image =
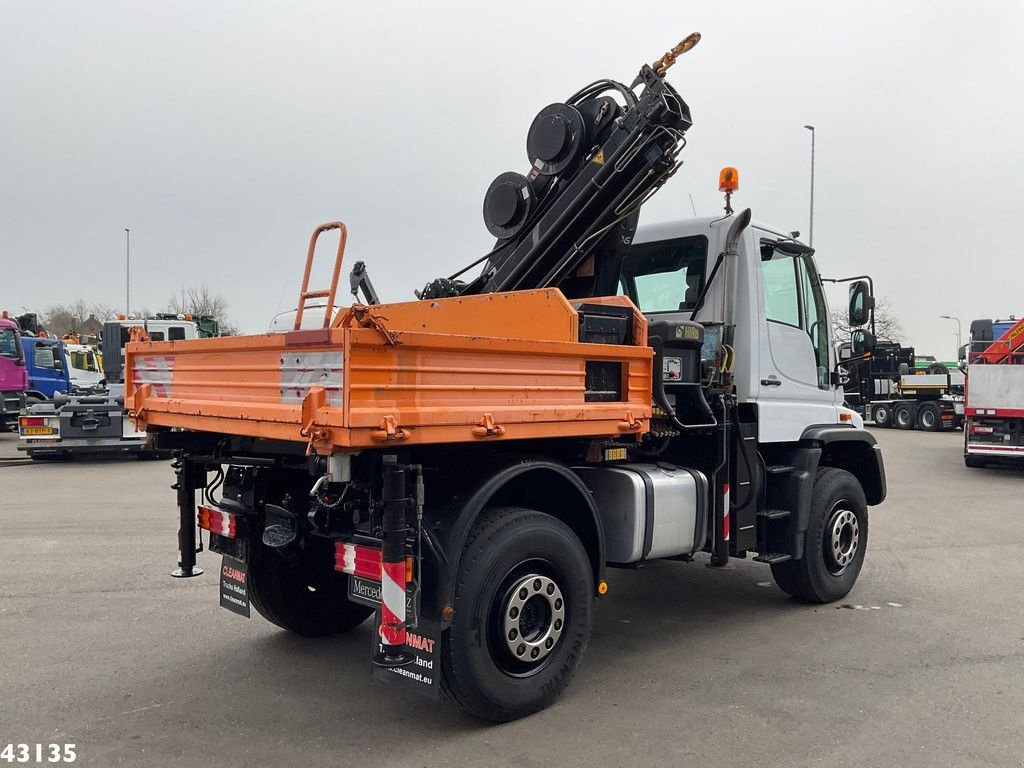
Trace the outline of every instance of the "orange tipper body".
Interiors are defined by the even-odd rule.
[[[578,342],[578,313],[560,291],[554,288],[351,308],[323,330],[167,342],[135,341],[126,346],[126,403],[139,428],[175,428],[308,443],[317,454],[380,447],[392,444],[460,443],[563,437],[620,437],[647,432],[652,409],[652,351],[646,344],[646,319],[625,297],[590,298],[586,301],[632,307],[635,346]],[[589,361],[621,363],[621,402],[593,402],[586,400],[586,366]]]

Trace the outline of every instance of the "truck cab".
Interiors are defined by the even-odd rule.
[[[28,377],[28,386],[26,394],[26,402],[30,405],[34,402],[52,400],[57,393],[66,394],[72,391],[69,362],[64,344],[56,339],[42,337],[24,336],[21,341],[25,352],[25,366]]]
[[[27,388],[27,376],[24,350],[18,324],[4,313],[0,320],[0,429],[9,428],[16,423],[17,416],[24,404],[25,392]]]
[[[809,424],[863,423],[843,404],[843,389],[831,374],[835,367],[826,300],[811,249],[779,229],[754,222],[744,229],[735,254],[725,258],[715,274],[718,255],[723,252],[733,217],[710,217],[640,227],[622,266],[621,289],[653,323],[661,316],[683,314],[711,329],[734,326],[731,346],[738,362],[734,375],[738,401],[756,406],[759,442],[769,443],[798,441]]]
[[[70,367],[70,375],[72,387],[76,390],[92,390],[99,386],[102,376],[102,370],[95,350],[90,346],[84,344],[64,343]]]

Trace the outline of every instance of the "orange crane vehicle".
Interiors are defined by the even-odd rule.
[[[177,341],[152,341],[138,328],[126,350],[126,409],[159,450],[174,451],[179,522],[179,578],[199,575],[197,527],[220,557],[220,605],[248,617],[253,607],[270,622],[302,635],[348,632],[373,616],[372,675],[455,703],[481,718],[503,722],[546,708],[567,686],[589,642],[596,601],[608,594],[607,570],[662,559],[688,562],[708,554],[713,568],[746,556],[769,565],[780,588],[803,600],[822,604],[845,596],[857,580],[866,551],[869,505],[881,504],[886,492],[882,456],[857,414],[846,408],[815,253],[792,233],[753,222],[750,210],[731,211],[738,172],[723,170],[726,215],[637,228],[640,208],[677,170],[691,111],[664,75],[699,38],[695,33],[639,73],[632,85],[602,79],[538,113],[528,133],[529,172],[498,175],[484,196],[484,222],[497,244],[462,272],[429,282],[412,302],[380,304],[360,261],[350,275],[353,295],[366,301],[334,310],[347,233],[340,221],[323,225],[312,234],[293,326],[283,333]],[[318,238],[337,229],[339,239],[329,289],[311,290],[310,281]],[[850,324],[868,323],[874,304],[867,281],[850,286]],[[855,353],[871,349],[871,334],[855,333]]]

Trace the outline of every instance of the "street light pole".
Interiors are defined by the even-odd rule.
[[[811,163],[810,186],[810,206],[809,239],[809,245],[813,247],[814,217],[814,193],[815,171],[815,127],[812,125],[804,125],[804,128],[811,132]]]
[[[940,318],[952,320],[956,322],[957,346],[957,359],[958,359],[961,346],[962,346],[961,326],[961,322],[958,317],[946,315],[941,315]]]
[[[125,228],[124,230],[126,234],[126,303],[125,316],[127,317],[130,313],[130,228]]]

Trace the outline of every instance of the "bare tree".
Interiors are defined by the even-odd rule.
[[[222,334],[231,334],[235,332],[234,326],[227,316],[228,303],[222,295],[214,293],[204,284],[197,286],[182,287],[181,291],[171,295],[168,304],[168,311],[181,314],[190,314],[194,316],[208,316],[217,319]]]
[[[69,333],[93,332],[97,330],[96,326],[100,325],[114,314],[114,309],[109,305],[101,303],[90,303],[78,298],[74,303],[53,305],[49,307],[41,314],[40,322],[47,332],[59,337]]]
[[[886,299],[879,299],[874,310],[875,324],[875,332],[878,339],[893,342],[901,342],[904,336],[904,332],[901,322]],[[849,342],[852,329],[848,322],[846,305],[831,309],[830,317],[836,342],[841,343]]]

